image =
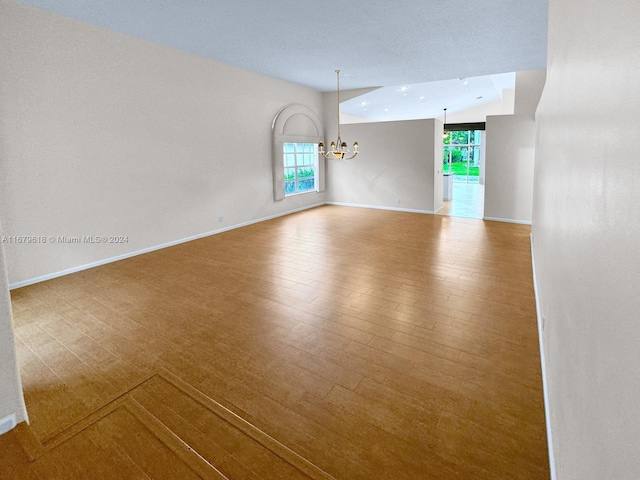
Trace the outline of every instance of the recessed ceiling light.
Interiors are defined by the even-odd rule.
[[[399,89],[403,92],[404,92],[409,89],[408,88],[407,86],[403,86]]]
[[[388,112],[389,110],[390,109],[386,108],[385,107],[384,112]]]
[[[424,96],[420,96],[419,98],[420,100],[424,100],[426,98]]]
[[[361,106],[363,106],[367,105],[367,102],[366,101],[362,101],[361,104]]]

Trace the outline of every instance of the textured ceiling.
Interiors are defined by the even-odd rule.
[[[21,3],[209,58],[322,91],[335,91],[335,69],[342,69],[341,86],[343,90],[379,86],[396,86],[546,67],[546,0],[318,0],[22,0]]]

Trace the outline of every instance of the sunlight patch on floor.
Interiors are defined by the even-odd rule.
[[[454,183],[452,199],[448,201],[443,201],[443,207],[438,213],[439,215],[478,219],[482,219],[484,215],[484,185],[476,184],[458,183]]]

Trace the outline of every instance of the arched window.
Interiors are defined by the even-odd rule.
[[[317,115],[306,106],[293,104],[286,107],[279,112],[274,119],[272,127],[273,131],[273,172],[274,200],[283,200],[286,196],[304,193],[325,191],[325,166],[326,160],[318,154],[318,143],[324,140],[323,128]]]

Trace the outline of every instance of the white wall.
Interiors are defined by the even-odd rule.
[[[7,235],[70,236],[127,236],[125,244],[6,244],[9,280],[13,284],[53,273],[323,202],[325,193],[311,193],[273,202],[271,159],[271,124],[278,110],[291,103],[304,104],[322,116],[322,95],[315,91],[86,24],[4,0],[0,4],[0,215]]]
[[[441,161],[435,162],[437,148],[436,129],[436,121],[439,126],[441,151],[442,123],[434,119],[342,125],[342,138],[350,145],[357,140],[360,145],[360,153],[355,159],[348,161],[329,160],[327,168],[328,180],[328,202],[387,208],[432,212],[442,206],[442,170]],[[326,124],[327,140],[334,140],[336,130],[335,123],[330,126]],[[439,205],[435,202],[434,181],[439,185]]]
[[[27,416],[16,358],[12,321],[11,305],[6,268],[4,250],[4,244],[0,242],[0,420],[14,414],[17,423],[27,420]],[[0,223],[0,239],[3,235],[2,227]]]
[[[427,141],[429,142],[433,160],[429,159],[430,164],[432,161],[433,177],[433,206],[432,211],[437,212],[443,208],[443,196],[444,192],[443,177],[443,140],[444,124],[435,118],[432,125],[428,126],[429,132],[433,131],[433,135],[427,134]]]
[[[515,110],[515,101],[517,86],[516,84],[516,89],[502,89],[502,115],[517,113],[513,110]]]
[[[540,317],[544,326],[542,334],[545,355],[552,439],[558,480],[632,480],[640,478],[640,214],[640,183],[635,172],[640,148],[640,89],[640,3],[635,0],[613,0],[609,2],[570,0],[549,0],[549,47],[547,79],[536,116],[538,124],[533,215],[533,241]]]
[[[482,130],[480,134],[481,136],[480,153],[479,166],[480,164],[479,175],[479,185],[485,185],[485,176],[486,154],[486,130]]]
[[[533,116],[524,115],[487,116],[486,129],[485,185],[484,215],[485,219],[522,223],[531,223],[535,153],[535,122]]]
[[[546,69],[536,69],[516,72],[516,86],[513,113],[520,115],[534,115],[536,111],[543,89],[546,78]]]

